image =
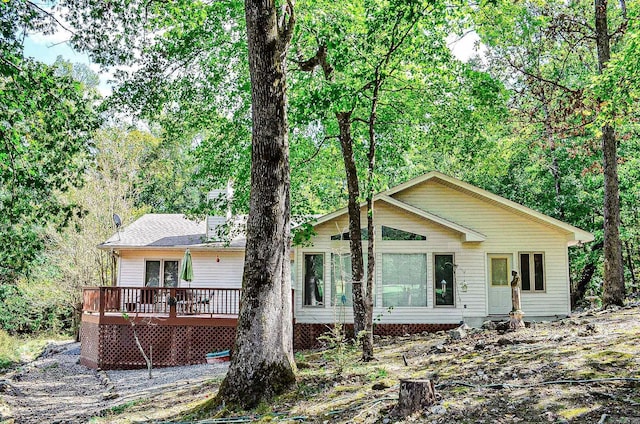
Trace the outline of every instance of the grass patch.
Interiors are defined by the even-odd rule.
[[[608,350],[607,350],[593,354],[587,356],[588,361],[587,362],[589,366],[601,371],[606,371],[614,369],[626,368],[632,365],[634,359],[634,355],[628,353]]]
[[[111,416],[118,415],[122,414],[131,409],[146,402],[146,399],[137,399],[135,400],[129,401],[120,405],[116,405],[108,409],[103,412],[102,416]]]
[[[4,331],[0,329],[0,371],[9,368],[14,365],[18,363],[20,359],[19,348],[18,350],[19,345],[16,339],[10,336]]]
[[[388,375],[388,371],[384,368],[378,368],[371,371],[368,375],[367,373],[367,378],[371,381],[375,381],[377,380],[386,378]]]
[[[580,408],[567,409],[559,411],[558,414],[564,418],[568,420],[581,416],[588,413],[592,411],[592,408],[582,407],[578,407]]]
[[[69,341],[64,336],[47,334],[25,337],[18,337],[12,336],[0,329],[0,372],[24,362],[29,362],[41,355],[47,345],[53,341]]]

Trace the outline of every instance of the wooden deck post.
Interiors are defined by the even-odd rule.
[[[176,318],[176,305],[177,303],[176,298],[177,294],[176,292],[176,288],[172,287],[169,292],[169,298],[168,302],[169,308],[169,317],[172,318]]]
[[[106,287],[102,286],[101,285],[99,292],[99,315],[101,318],[104,317],[105,311],[105,297]]]

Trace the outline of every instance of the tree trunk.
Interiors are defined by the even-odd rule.
[[[601,241],[590,247],[590,252],[584,252],[589,256],[589,260],[583,269],[580,280],[576,283],[575,287],[571,294],[571,305],[572,309],[576,307],[579,301],[583,299],[586,293],[587,287],[596,271],[596,261],[595,257],[600,255],[596,255],[593,253],[602,250],[603,246],[603,242]]]
[[[547,146],[550,150],[551,158],[550,171],[554,181],[554,186],[556,198],[556,217],[561,220],[565,220],[564,202],[561,189],[561,179],[559,165],[557,157],[557,146],[555,141],[551,115],[549,109],[546,97],[543,90],[542,96],[545,126],[545,135],[547,139]]]
[[[620,217],[619,184],[617,166],[617,143],[614,128],[607,124],[602,127],[602,140],[604,179],[604,269],[603,306],[616,305],[623,306],[625,295],[625,288],[623,274],[622,248],[619,231]],[[595,23],[599,70],[602,72],[610,58],[610,37],[608,33],[607,8],[607,0],[595,0]]]
[[[633,260],[633,250],[629,242],[625,240],[625,247],[627,260],[627,264],[629,271],[631,282],[632,291],[635,292],[637,285],[635,274],[635,268]]]
[[[361,221],[359,199],[360,195],[359,184],[353,150],[353,141],[351,135],[351,112],[337,112],[336,116],[339,126],[339,137],[345,168],[347,182],[348,196],[349,234],[352,269],[354,328],[354,335],[358,337],[366,331],[365,326],[366,313],[364,305],[364,299],[365,295],[362,282],[364,273],[361,234]],[[375,235],[369,234],[370,239]]]
[[[374,183],[376,140],[375,127],[377,115],[378,96],[381,85],[379,68],[376,68],[373,93],[370,113],[369,118],[369,135],[368,169],[366,199],[367,207],[368,249],[367,276],[366,287],[364,299],[364,336],[362,339],[362,359],[366,362],[374,359],[373,350],[373,299],[375,275],[375,237],[373,197],[374,193]]]
[[[285,66],[284,62],[293,24],[293,9],[289,3],[289,21],[279,24],[274,1],[245,0],[252,96],[252,157],[250,211],[247,223],[247,237],[243,281],[243,291],[235,345],[228,373],[219,390],[217,401],[248,408],[285,391],[295,383],[295,363],[293,358],[290,265],[290,201],[289,150],[287,133]]]

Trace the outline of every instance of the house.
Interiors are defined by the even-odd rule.
[[[431,172],[376,195],[374,199],[376,250],[374,313],[377,334],[402,334],[451,328],[465,322],[475,327],[487,319],[505,317],[511,309],[511,270],[517,270],[521,278],[522,308],[528,320],[551,319],[570,314],[570,293],[568,247],[594,239],[590,233],[439,172]],[[205,358],[197,344],[210,343],[204,349],[229,348],[232,342],[241,285],[245,240],[240,234],[229,242],[215,241],[216,228],[224,219],[210,217],[204,222],[193,222],[180,215],[148,215],[144,216],[99,246],[112,251],[118,262],[117,288],[95,288],[85,294],[83,330],[93,350],[84,356],[88,365],[107,367],[99,351],[105,342],[100,340],[101,334],[110,334],[110,345],[133,344],[129,328],[115,315],[123,310],[134,310],[137,318],[165,316],[147,337],[156,340],[166,338],[168,364],[202,362]],[[319,217],[314,224],[315,234],[306,246],[292,246],[292,286],[294,293],[294,347],[299,348],[314,346],[318,336],[337,320],[352,323],[351,280],[347,208]],[[179,282],[178,274],[186,248],[192,253],[194,278],[191,283]],[[159,328],[171,328],[172,333],[161,337]],[[366,223],[366,210],[362,206],[362,223]],[[149,294],[144,304],[145,291],[153,292],[153,301]]]
[[[430,172],[374,196],[376,251],[374,311],[380,332],[386,326],[417,328],[466,322],[474,327],[493,317],[505,317],[511,309],[511,270],[517,270],[521,278],[522,308],[529,320],[550,319],[570,314],[570,293],[568,247],[593,240],[592,234],[467,183],[438,172]],[[295,248],[295,317],[297,325],[333,322],[336,307],[350,303],[350,263],[347,208],[320,217],[315,224],[312,246]],[[345,308],[344,317],[347,322],[352,319],[350,308]],[[364,227],[366,216],[363,206],[361,218]]]

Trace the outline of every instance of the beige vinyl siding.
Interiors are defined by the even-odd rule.
[[[519,252],[544,252],[546,289],[544,293],[522,293],[522,306],[527,317],[549,317],[566,315],[569,311],[569,296],[567,242],[567,233],[536,220],[518,211],[508,208],[469,192],[464,191],[430,180],[393,195],[396,199],[478,232],[486,236],[484,242],[463,242],[461,233],[379,200],[375,206],[376,244],[376,264],[374,317],[379,317],[381,323],[456,323],[463,320],[479,322],[488,315],[488,275],[487,262],[489,254],[512,254],[514,268],[519,270]],[[382,306],[382,255],[386,253],[419,253],[427,255],[427,307],[396,307],[390,312]],[[312,239],[313,246],[295,249],[298,258],[306,253],[325,253],[325,297],[330,300],[331,253],[349,253],[349,241],[331,241],[330,237],[348,230],[347,214],[343,215],[316,226],[317,236]],[[352,322],[352,308],[332,307],[329,302],[322,308],[302,308],[303,263],[296,261],[297,284],[295,298],[296,321],[303,323],[331,323],[337,321]],[[455,283],[455,307],[434,307],[434,254],[453,254],[456,266]],[[427,236],[427,241],[381,241],[381,229],[383,225]],[[363,207],[362,226],[366,226],[366,217]],[[363,249],[366,255],[366,241],[363,241]],[[461,290],[466,284],[466,291]]]
[[[383,202],[379,200],[375,207],[376,245],[376,265],[374,317],[379,317],[381,323],[456,323],[470,316],[485,317],[484,256],[477,243],[461,243],[461,234]],[[382,304],[382,256],[386,253],[418,253],[427,255],[427,307],[395,307],[390,313]],[[331,297],[330,289],[331,267],[330,261],[331,253],[349,253],[349,241],[330,240],[331,236],[348,230],[348,216],[344,215],[331,221],[319,225],[315,228],[317,235],[313,240],[313,246],[301,248],[297,247],[296,257],[300,258],[305,253],[325,252],[325,295]],[[434,308],[433,279],[433,253],[453,253],[458,267],[456,275],[456,304],[454,308]],[[297,323],[331,323],[342,319],[351,323],[353,319],[351,307],[334,307],[328,304],[323,308],[302,308],[301,282],[304,274],[302,263],[296,262],[297,282],[295,299]],[[383,225],[427,236],[427,241],[381,241],[381,229]],[[459,290],[465,281],[468,288],[466,292]],[[363,227],[367,224],[364,212],[361,216]],[[367,242],[363,240],[365,255]]]
[[[191,251],[192,256],[194,279],[190,284],[194,287],[231,288],[241,288],[244,259],[244,253],[237,251],[205,251]],[[184,254],[183,250],[165,250],[121,250],[120,255],[119,286],[144,286],[144,274],[145,260],[155,260],[164,259],[181,261]],[[218,256],[220,261],[215,261]],[[180,286],[185,286],[183,281]]]
[[[544,252],[546,288],[544,293],[522,293],[522,307],[527,316],[546,316],[565,315],[569,313],[569,295],[567,245],[567,234],[532,219],[520,213],[453,188],[435,181],[430,180],[424,183],[417,185],[395,195],[397,199],[473,229],[487,236],[487,240],[479,244],[481,248],[486,254],[495,253],[512,253],[514,260],[513,266],[519,269],[519,252],[534,251]]]

